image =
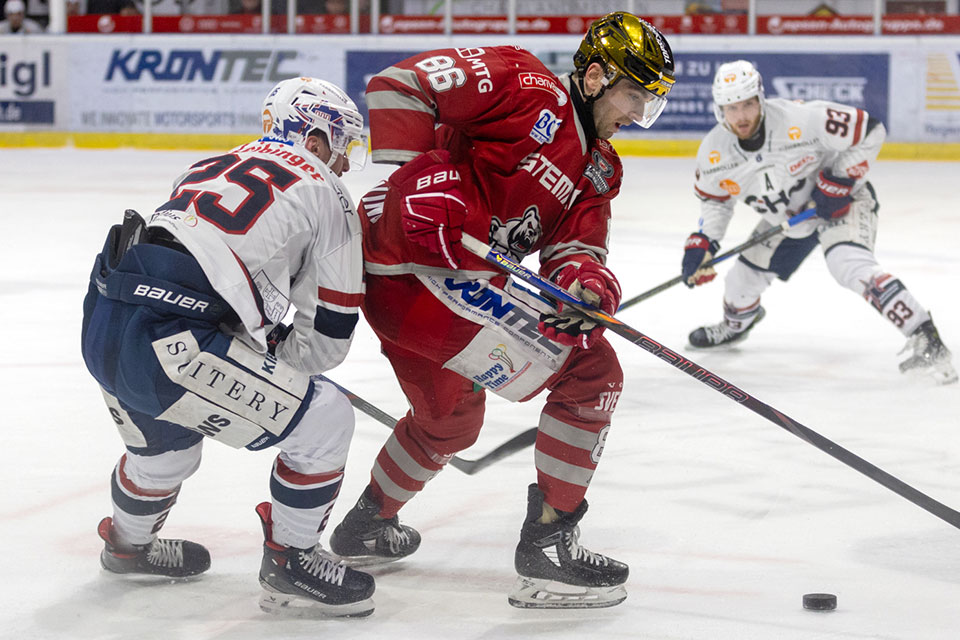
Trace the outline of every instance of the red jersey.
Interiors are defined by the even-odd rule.
[[[369,82],[366,93],[374,161],[403,163],[430,149],[448,148],[461,177],[468,213],[463,231],[518,261],[530,253],[540,251],[541,273],[551,278],[563,265],[590,259],[604,263],[607,251],[611,200],[619,191],[622,169],[618,155],[607,141],[587,136],[574,108],[569,77],[557,78],[532,54],[518,47],[497,47],[436,50],[413,56],[377,74]],[[401,226],[399,198],[387,191],[384,183],[361,199],[366,212],[364,250],[367,272],[380,275],[434,272],[445,268],[440,256],[407,241]],[[467,254],[460,265],[465,271],[490,273],[491,269],[484,260]]]

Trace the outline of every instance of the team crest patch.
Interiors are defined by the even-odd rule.
[[[592,154],[592,163],[587,164],[584,170],[584,176],[591,182],[598,193],[603,194],[607,193],[610,189],[608,179],[613,177],[615,172],[614,166],[603,157],[599,151],[594,150]]]
[[[511,218],[501,222],[496,216],[492,216],[489,234],[490,243],[497,251],[508,254],[518,262],[532,251],[542,232],[539,211],[537,205],[530,205],[524,211],[520,218]]]
[[[554,136],[562,121],[558,117],[546,108],[540,112],[538,119],[530,133],[530,137],[542,144],[548,144],[553,142]]]

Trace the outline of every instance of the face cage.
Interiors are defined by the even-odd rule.
[[[649,128],[658,118],[666,106],[667,98],[662,96],[657,96],[645,88],[641,87],[631,80],[625,78],[624,81],[616,83],[607,89],[607,94],[611,105],[618,109],[633,120],[633,122],[644,128]]]
[[[330,147],[332,152],[346,157],[352,169],[360,170],[365,167],[368,151],[368,139],[366,135],[358,131],[349,132],[341,126],[330,124],[328,127]]]

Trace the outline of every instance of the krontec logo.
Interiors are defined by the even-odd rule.
[[[868,80],[863,77],[787,77],[775,77],[772,83],[778,97],[793,100],[825,100],[860,105],[864,105],[864,90]]]
[[[104,81],[138,81],[144,78],[151,78],[157,81],[224,82],[277,82],[285,78],[301,75],[296,68],[283,65],[298,58],[295,50],[217,50],[209,51],[181,49],[167,51],[156,49],[115,49],[111,54]]]

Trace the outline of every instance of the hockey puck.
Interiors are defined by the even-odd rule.
[[[835,594],[821,593],[804,594],[802,600],[803,608],[808,610],[825,611],[835,610],[837,606],[837,598]]]

